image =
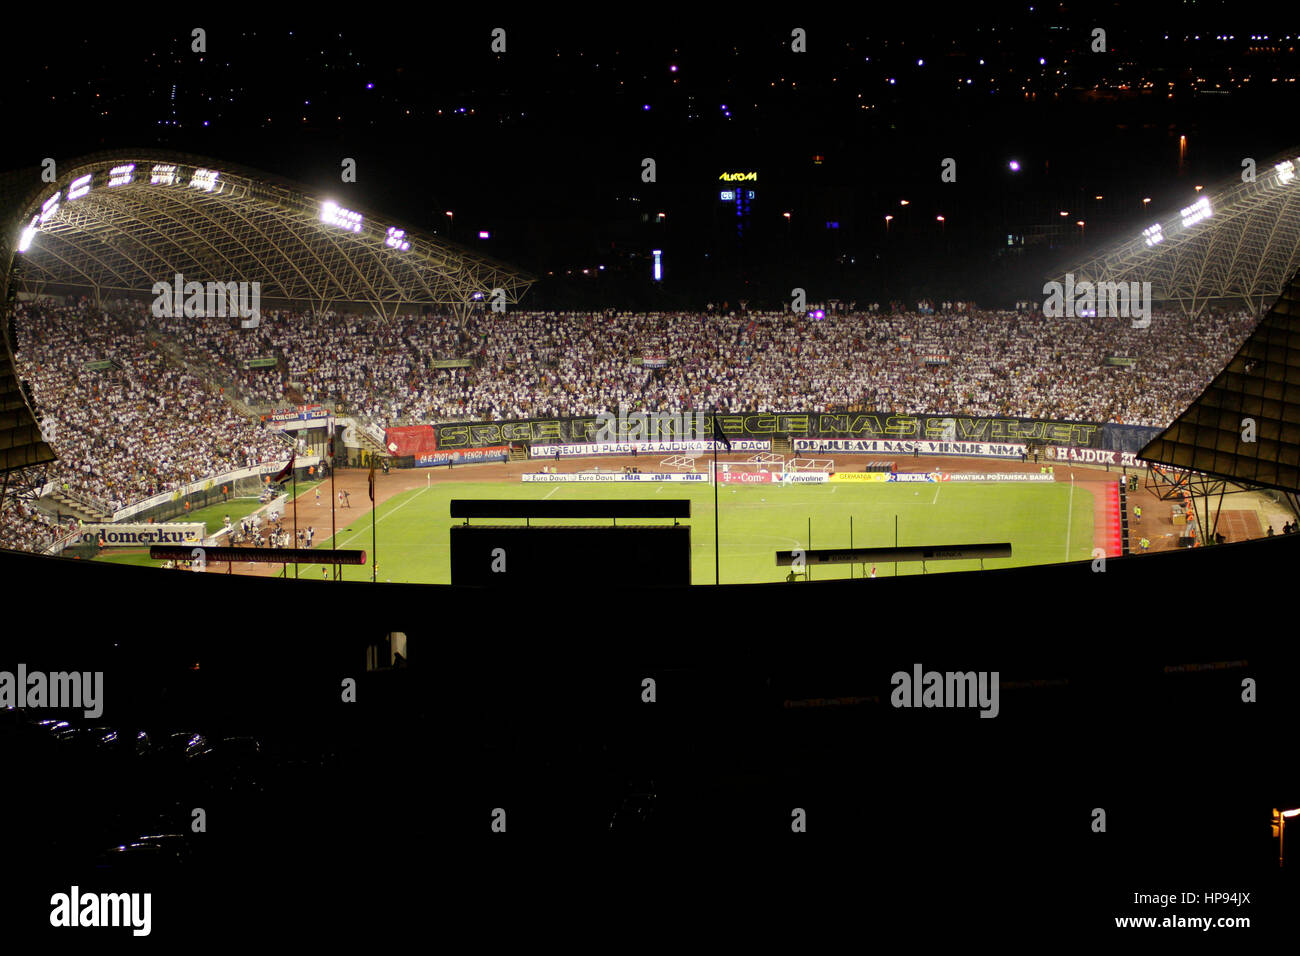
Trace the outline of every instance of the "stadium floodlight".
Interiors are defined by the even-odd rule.
[[[389,227],[387,231],[386,240],[386,245],[401,251],[406,251],[410,249],[410,243],[405,237],[405,231],[394,227]]]
[[[194,188],[200,189],[207,192],[213,192],[216,186],[219,174],[216,170],[202,169],[196,169],[191,177],[189,185]]]
[[[107,185],[111,187],[119,186],[129,184],[133,181],[134,164],[127,164],[114,167],[110,170],[109,179]]]
[[[1208,197],[1203,197],[1195,203],[1181,210],[1182,222],[1183,227],[1189,227],[1211,217],[1213,213]]]
[[[486,230],[479,230],[478,236],[481,240],[485,240],[490,238],[490,232]]]
[[[93,176],[92,174],[88,174],[75,180],[70,184],[68,194],[68,201],[74,200],[89,193]]]
[[[361,231],[363,218],[359,213],[346,209],[331,201],[325,201],[321,207],[321,221],[334,226],[358,233]]]
[[[1285,186],[1295,178],[1295,164],[1291,161],[1287,160],[1278,164],[1274,167],[1277,172],[1278,183]]]
[[[42,226],[53,216],[58,212],[60,205],[59,201],[61,196],[61,192],[57,192],[44,202],[39,218],[39,222]]]
[[[17,251],[21,253],[26,252],[30,246],[38,230],[34,223],[25,227],[21,234],[17,248]]]
[[[1148,247],[1153,246],[1163,241],[1164,238],[1161,224],[1155,224],[1145,229],[1142,234],[1145,242]]]
[[[151,185],[174,185],[176,178],[176,174],[177,166],[170,164],[159,164],[153,166],[151,172]]]

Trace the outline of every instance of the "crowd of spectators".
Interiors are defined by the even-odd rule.
[[[72,304],[18,303],[15,317],[17,374],[29,388],[35,414],[59,459],[48,476],[59,487],[110,512],[133,502],[226,471],[284,457],[285,443],[273,433],[237,413],[214,388],[170,361],[151,336],[145,316],[132,310],[101,310],[85,299]]]
[[[5,506],[3,518],[0,522],[0,548],[35,552],[39,552],[58,539],[76,530],[77,522],[70,518],[64,518],[62,524],[37,508],[18,499]]]
[[[159,318],[159,328],[186,349],[221,368],[242,399],[253,404],[293,401],[328,403],[380,425],[592,415],[624,406],[671,412],[716,408],[723,411],[827,410],[841,408],[915,413],[1045,417],[1166,426],[1229,359],[1256,322],[1247,312],[1155,313],[1148,328],[1134,328],[1129,319],[1047,319],[1029,303],[1017,310],[979,310],[969,303],[926,303],[911,311],[871,304],[852,311],[824,310],[821,320],[786,312],[564,313],[518,311],[478,313],[463,323],[444,315],[401,315],[389,319],[330,313],[266,312],[258,329],[247,330],[228,319]],[[247,368],[253,358],[276,359],[275,366]],[[433,367],[438,360],[461,360],[466,367]],[[1133,360],[1131,364],[1106,364],[1109,357]]]
[[[256,328],[243,328],[237,318],[153,317],[148,301],[107,303],[102,309],[83,299],[65,304],[20,302],[14,316],[18,369],[59,458],[51,479],[109,510],[226,470],[283,457],[284,442],[259,422],[236,412],[227,397],[260,407],[324,402],[377,427],[445,421],[584,416],[625,408],[656,411],[865,411],[1053,418],[1166,426],[1222,368],[1255,324],[1247,312],[1154,313],[1147,328],[1114,318],[1045,318],[1032,302],[1013,310],[982,310],[966,302],[812,307],[809,314],[710,307],[689,313],[480,311],[463,320],[440,314],[381,316],[266,310]],[[3,533],[29,533],[30,516]]]

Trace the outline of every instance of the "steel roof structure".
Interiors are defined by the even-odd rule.
[[[1151,282],[1151,299],[1197,315],[1214,300],[1240,300],[1259,313],[1270,300],[1279,295],[1300,266],[1300,147],[1286,155],[1257,165],[1252,182],[1243,182],[1240,175],[1202,191],[1178,212],[1149,225],[1133,238],[1108,248],[1069,269],[1076,282]],[[1064,274],[1050,277],[1063,282]]]
[[[437,307],[461,316],[496,299],[515,305],[536,279],[522,271],[362,209],[342,208],[336,197],[315,196],[307,187],[263,172],[199,156],[139,149],[102,152],[58,164],[58,174],[45,182],[40,165],[0,176],[0,275],[10,315],[15,294],[83,290],[95,297],[153,294],[153,285],[183,276],[186,283],[257,283],[262,303],[320,310],[367,308],[386,318],[412,307]],[[11,329],[4,328],[5,352],[0,361],[0,473],[54,461],[14,375]]]
[[[1139,453],[1143,459],[1220,478],[1274,488],[1294,494],[1300,492],[1300,274],[1296,275],[1226,367],[1176,420]]]
[[[133,150],[102,153],[63,163],[56,181],[42,184],[37,166],[26,175],[33,188],[6,213],[6,233],[34,229],[22,258],[21,289],[36,291],[49,286],[80,286],[102,293],[148,292],[155,283],[183,275],[188,282],[259,282],[262,301],[292,303],[317,309],[366,306],[387,317],[407,307],[435,306],[463,314],[501,288],[506,303],[515,304],[535,279],[521,271],[328,196],[313,196],[308,188],[265,173],[202,157]]]

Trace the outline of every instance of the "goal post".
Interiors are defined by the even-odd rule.
[[[787,470],[794,472],[832,472],[834,468],[834,461],[830,459],[794,458],[786,466]]]

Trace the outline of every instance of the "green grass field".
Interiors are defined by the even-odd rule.
[[[775,551],[807,546],[810,517],[813,548],[850,546],[850,516],[855,546],[893,546],[895,514],[898,518],[899,545],[977,544],[1010,541],[1014,557],[984,561],[986,569],[1091,558],[1094,500],[1089,492],[1060,482],[946,483],[832,483],[817,485],[722,488],[720,495],[721,582],[748,583],[784,581],[786,572],[775,565]],[[380,581],[449,583],[448,535],[450,498],[536,499],[673,497],[691,499],[693,583],[714,583],[713,486],[662,483],[648,485],[444,483],[404,493],[380,506],[376,519]],[[371,550],[370,514],[358,513],[346,526],[341,512],[338,547]],[[929,573],[978,569],[979,561],[929,562]],[[849,566],[814,568],[813,580],[850,577]],[[345,580],[370,580],[371,567],[344,567]],[[897,574],[922,573],[920,563],[899,564]],[[299,576],[321,577],[320,566],[300,566]],[[894,564],[877,565],[878,577],[895,574]],[[567,522],[591,525],[591,519]],[[316,547],[329,547],[328,538]]]

